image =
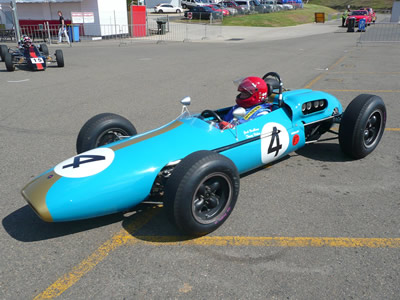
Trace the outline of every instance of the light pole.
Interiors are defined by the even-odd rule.
[[[15,30],[17,41],[20,41],[21,38],[20,33],[20,28],[19,21],[18,17],[17,10],[16,0],[12,0],[10,3],[13,12],[14,22]]]

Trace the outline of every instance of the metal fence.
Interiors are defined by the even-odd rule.
[[[186,20],[186,22],[169,22],[168,16],[159,16],[158,18],[148,19],[147,24],[143,25],[127,25],[109,24],[103,25],[83,24],[68,26],[67,33],[69,42],[104,40],[117,40],[124,44],[130,40],[178,41],[199,40],[222,37],[222,30],[221,21],[216,19],[206,20],[203,22]],[[33,42],[38,43],[44,42],[50,44],[59,42],[59,26],[55,25],[50,25],[46,24],[21,26],[21,34],[26,35],[32,38]],[[67,36],[63,33],[61,37],[63,43],[67,41]]]
[[[368,26],[365,32],[361,32],[358,42],[361,43],[375,42],[378,43],[400,43],[400,23],[379,22],[381,23],[376,23],[370,26]]]

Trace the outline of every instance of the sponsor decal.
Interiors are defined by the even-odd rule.
[[[91,176],[97,174],[101,172],[110,166],[114,159],[115,155],[114,151],[109,148],[97,148],[83,153],[79,155],[66,160],[57,165],[54,170],[57,174],[64,177],[73,178],[79,178]]]
[[[255,128],[251,129],[243,131],[243,132],[247,139],[248,138],[253,138],[251,137],[259,136],[260,134],[260,129],[258,128]]]
[[[247,120],[255,113],[260,109],[262,108],[261,106],[257,106],[255,107],[243,117],[245,118],[243,119]]]

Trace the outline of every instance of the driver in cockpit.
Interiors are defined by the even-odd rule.
[[[256,77],[247,77],[237,82],[238,84],[238,89],[239,93],[236,98],[236,105],[223,117],[223,121],[218,124],[221,129],[230,128],[234,127],[231,123],[234,117],[233,114],[234,110],[240,107],[244,108],[246,112],[245,116],[238,119],[238,123],[241,124],[258,117],[269,113],[272,109],[272,104],[264,102],[268,99],[268,87],[266,83],[262,78]]]

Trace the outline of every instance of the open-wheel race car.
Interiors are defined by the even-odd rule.
[[[58,67],[64,67],[64,59],[62,50],[56,50],[54,54],[50,56],[47,44],[41,44],[38,46],[34,45],[33,43],[28,41],[29,42],[20,43],[17,47],[9,48],[5,45],[0,45],[0,55],[3,62],[4,60],[7,71],[14,71],[16,66],[20,67],[25,65],[29,69],[35,71],[41,70],[45,70],[50,63],[56,63]]]
[[[112,113],[99,114],[88,120],[80,130],[77,140],[77,155],[62,162],[34,179],[23,188],[22,194],[32,208],[44,221],[53,222],[78,220],[127,211],[154,196],[160,196],[170,220],[184,233],[195,236],[210,233],[219,227],[231,214],[239,195],[240,175],[277,160],[308,144],[320,141],[323,134],[330,132],[337,135],[342,151],[352,159],[360,159],[371,153],[377,146],[384,131],[386,120],[386,108],[381,98],[375,95],[363,94],[356,97],[344,111],[338,99],[328,93],[309,89],[285,90],[278,74],[270,71],[261,79],[268,85],[268,101],[272,111],[242,123],[246,116],[243,107],[234,108],[233,119],[225,126],[220,126],[226,116],[233,108],[229,107],[216,110],[205,110],[199,114],[189,114],[190,97],[186,97],[181,102],[183,106],[181,115],[170,123],[148,132],[138,134],[133,124],[123,117]],[[330,129],[336,124],[340,124],[338,132]]]

